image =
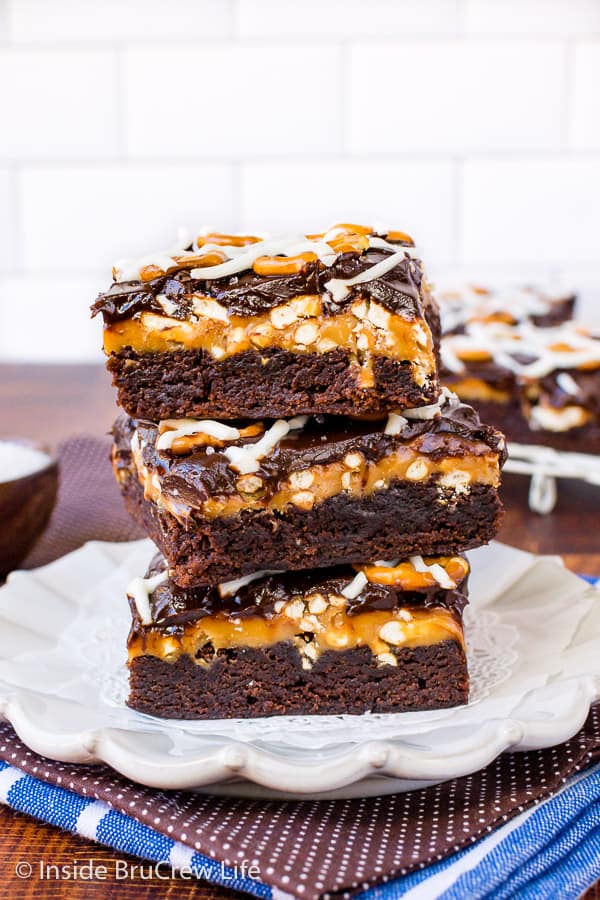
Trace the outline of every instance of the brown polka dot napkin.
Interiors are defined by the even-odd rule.
[[[127,515],[114,478],[110,461],[110,440],[83,436],[69,439],[57,449],[60,468],[60,484],[56,506],[47,529],[26,560],[25,568],[32,568],[44,565],[92,540],[119,541],[135,540],[146,535]]]
[[[568,742],[545,750],[504,755],[479,773],[409,793],[366,799],[292,802],[224,798],[181,791],[168,792],[142,787],[103,767],[63,764],[41,758],[27,749],[8,724],[0,724],[0,758],[40,779],[100,800],[203,854],[231,866],[243,858],[259,866],[262,880],[295,897],[313,900],[326,894],[353,893],[427,865],[468,845],[528,807],[551,795],[568,777],[600,757],[600,703],[592,711],[582,731]],[[62,478],[58,504],[48,530],[28,560],[28,566],[40,565],[92,539],[125,540],[142,536],[123,511],[108,463],[108,442],[85,437],[68,440],[59,450]]]

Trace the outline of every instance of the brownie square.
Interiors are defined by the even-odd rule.
[[[268,242],[252,237],[210,235],[196,240],[189,250],[139,261],[129,261],[116,268],[114,285],[94,303],[93,314],[101,313],[104,320],[104,347],[121,407],[132,416],[153,419],[208,416],[222,419],[275,417],[322,413],[339,414],[384,413],[398,406],[415,406],[435,401],[440,391],[436,367],[439,338],[439,315],[411,239],[402,233],[377,234],[366,227],[345,225],[333,227],[325,234]]]
[[[523,444],[538,444],[565,451],[591,453],[600,453],[600,340],[573,321],[553,327],[536,327],[530,323],[512,324],[492,322],[468,324],[462,334],[446,335],[442,340],[443,382],[465,401],[473,404],[483,419],[503,431],[508,439]]]
[[[259,568],[302,569],[361,562],[365,559],[396,558],[412,554],[449,555],[489,541],[497,530],[501,509],[498,493],[500,470],[505,455],[503,436],[481,423],[472,409],[448,395],[436,407],[407,410],[376,422],[324,417],[230,424],[208,420],[172,420],[158,424],[121,418],[114,427],[113,465],[129,512],[145,529],[167,559],[174,580],[183,587],[217,583],[225,578],[240,577]]]
[[[136,578],[128,590],[133,622],[128,641],[130,680],[129,706],[142,712],[167,718],[208,719],[270,716],[412,711],[453,706],[467,702],[469,684],[461,613],[466,602],[468,564],[462,557],[405,560],[375,565],[293,573],[255,573],[247,578],[209,588],[181,589],[169,577],[166,562],[159,556],[151,564],[146,579]]]

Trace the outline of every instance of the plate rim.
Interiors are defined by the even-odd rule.
[[[21,740],[33,751],[60,762],[93,765],[107,765],[128,779],[159,789],[205,789],[217,784],[222,792],[236,794],[234,779],[246,782],[243,793],[264,788],[278,796],[309,798],[323,794],[343,796],[345,788],[353,789],[354,797],[361,782],[381,776],[382,793],[406,789],[402,784],[416,782],[433,783],[466,775],[485,767],[499,755],[509,750],[539,749],[561,743],[574,735],[583,725],[593,702],[600,700],[600,675],[586,673],[562,678],[572,692],[572,702],[548,719],[522,714],[486,719],[472,725],[466,734],[451,742],[443,752],[415,748],[401,737],[360,740],[324,757],[316,750],[310,759],[288,758],[230,735],[220,735],[218,744],[200,746],[171,756],[154,749],[151,740],[143,740],[149,735],[164,741],[168,736],[158,728],[161,719],[151,719],[154,729],[135,731],[137,744],[144,742],[144,753],[129,746],[125,737],[135,732],[107,723],[67,733],[59,727],[55,730],[39,725],[31,711],[32,702],[38,694],[33,689],[9,685],[0,679],[0,720],[9,722]],[[15,573],[16,579],[36,575],[93,546],[105,549],[112,564],[116,565],[108,549],[118,547],[120,553],[142,542],[111,542],[93,541],[40,569]],[[556,689],[555,682],[534,688],[526,696],[532,709],[537,692]],[[556,557],[527,554],[535,558],[556,561]],[[62,703],[78,705],[76,701],[55,697]],[[1,591],[9,588],[14,579],[12,574]],[[196,734],[200,744],[203,736]]]

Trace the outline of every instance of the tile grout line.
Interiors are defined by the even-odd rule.
[[[22,172],[20,162],[14,161],[9,168],[10,186],[10,201],[13,235],[13,244],[14,248],[12,264],[8,274],[18,274],[24,271],[23,256],[24,243],[23,238],[21,196],[21,178]]]
[[[237,161],[231,164],[231,183],[232,199],[231,203],[232,207],[231,211],[234,229],[242,229],[242,215],[243,205],[242,200],[244,173],[243,170],[243,162]]]
[[[454,234],[452,244],[452,250],[454,263],[458,265],[462,263],[463,256],[462,251],[463,212],[464,206],[463,199],[465,178],[464,177],[464,159],[461,157],[456,157],[454,161],[453,182],[453,214]]]
[[[114,100],[115,112],[115,146],[116,160],[123,162],[127,157],[126,124],[126,114],[125,93],[126,89],[124,71],[124,62],[123,50],[117,43],[113,47]]]
[[[344,40],[339,44],[340,55],[338,71],[339,83],[339,115],[340,117],[338,129],[339,152],[342,159],[350,158],[349,141],[350,117],[350,92],[349,85],[351,69],[350,60],[351,48],[348,41]]]
[[[564,43],[564,72],[563,95],[561,99],[560,122],[560,136],[561,146],[564,152],[567,153],[571,152],[572,142],[570,132],[571,128],[575,90],[575,42],[572,38],[567,38]]]

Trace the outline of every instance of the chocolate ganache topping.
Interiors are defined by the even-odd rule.
[[[303,428],[288,433],[272,452],[260,460],[259,475],[265,487],[266,497],[275,494],[282,482],[289,478],[291,472],[342,460],[348,453],[359,452],[370,462],[376,462],[403,445],[419,438],[419,452],[426,454],[434,461],[449,456],[459,457],[485,455],[491,450],[498,454],[500,467],[507,457],[503,435],[492,427],[482,424],[473,407],[454,401],[441,407],[441,414],[428,419],[410,419],[399,435],[385,434],[386,420],[359,420],[336,416],[315,416],[308,418]],[[136,430],[143,464],[148,470],[158,472],[162,492],[187,507],[196,508],[210,497],[237,493],[238,474],[220,448],[195,447],[188,454],[178,455],[155,449],[159,432],[155,424],[120,416],[112,427],[115,443],[114,463],[117,468],[131,466],[131,441]],[[251,437],[233,442],[238,446],[255,443],[259,438]]]
[[[152,312],[164,316],[166,310],[157,298],[164,298],[172,304],[171,318],[184,320],[193,316],[192,303],[194,293],[214,298],[226,308],[228,313],[243,316],[258,315],[302,294],[319,294],[323,296],[323,311],[325,315],[335,315],[351,304],[358,294],[371,298],[393,313],[412,318],[420,313],[419,303],[427,304],[421,298],[422,269],[419,260],[406,257],[386,273],[372,280],[351,287],[346,297],[336,302],[327,290],[326,283],[334,279],[350,279],[388,258],[393,251],[370,248],[360,255],[353,253],[342,253],[331,266],[325,266],[320,261],[308,262],[300,272],[289,275],[259,275],[250,269],[228,277],[213,280],[193,278],[187,269],[146,282],[115,282],[107,292],[101,294],[92,306],[92,316],[102,313],[106,324]]]

